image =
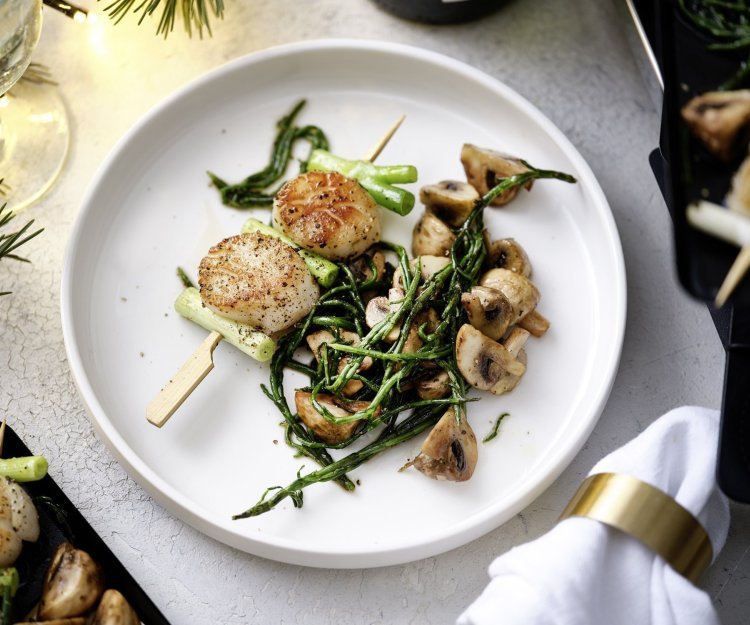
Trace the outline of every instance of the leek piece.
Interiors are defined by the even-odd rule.
[[[216,331],[222,335],[223,339],[258,361],[268,361],[272,356],[276,347],[275,341],[266,334],[247,324],[236,322],[211,311],[203,305],[198,289],[189,286],[180,294],[175,302],[175,310],[182,316],[209,331]]]
[[[378,204],[402,216],[408,214],[415,205],[415,197],[411,192],[393,185],[413,182],[417,182],[417,169],[410,165],[392,165],[388,166],[376,165],[368,161],[343,159],[322,149],[316,149],[311,153],[307,166],[308,171],[337,172],[347,177],[357,180],[370,194]]]
[[[41,456],[27,456],[23,457],[0,459],[0,475],[12,479],[17,482],[23,482],[38,481],[47,475],[48,463],[45,457]]]

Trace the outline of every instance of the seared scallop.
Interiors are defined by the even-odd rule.
[[[10,481],[4,478],[0,482],[0,567],[8,567],[12,565],[21,553],[22,547],[22,540],[13,526],[13,493],[10,487]]]
[[[286,182],[275,196],[272,215],[275,227],[303,248],[317,253],[331,260],[343,260],[353,258],[362,254],[371,246],[380,241],[381,227],[377,205],[370,195],[359,183],[336,172],[308,172]]]
[[[199,265],[199,282],[201,298],[205,306],[217,313],[239,322],[249,324],[269,334],[277,333],[290,327],[310,312],[319,297],[319,288],[303,260],[293,248],[274,237],[255,232],[237,235],[226,239],[211,248]]]

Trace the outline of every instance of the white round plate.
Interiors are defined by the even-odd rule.
[[[309,42],[267,50],[230,63],[191,83],[154,109],[121,140],[93,180],[70,241],[62,283],[62,317],[65,341],[74,377],[99,435],[131,475],[173,514],[216,539],[256,555],[300,565],[349,568],[390,565],[427,557],[467,543],[501,524],[536,498],[564,469],[587,439],[606,401],[616,371],[623,338],[626,305],[624,265],[616,227],[602,191],[584,160],[548,119],[511,89],[478,71],[441,55],[401,45],[337,40]],[[482,392],[480,401],[469,405],[469,419],[480,440],[500,413],[509,412],[495,441],[480,445],[480,459],[473,479],[461,484],[431,481],[415,470],[397,471],[419,449],[421,437],[389,451],[351,474],[361,486],[350,494],[333,484],[316,484],[305,490],[303,508],[295,509],[289,500],[261,517],[233,522],[230,517],[255,503],[267,487],[291,482],[302,464],[312,471],[313,463],[296,458],[284,442],[280,416],[258,387],[268,379],[269,365],[258,363],[222,342],[215,353],[215,369],[162,429],[156,429],[145,420],[145,406],[207,334],[171,308],[181,286],[174,272],[179,265],[194,274],[209,245],[235,233],[250,214],[267,219],[267,210],[244,212],[222,206],[205,173],[208,169],[233,182],[266,164],[277,120],[303,96],[308,100],[298,122],[317,124],[328,133],[335,154],[360,157],[402,113],[407,119],[378,160],[382,163],[410,163],[418,166],[421,184],[464,176],[459,156],[462,143],[469,142],[519,155],[538,167],[563,170],[577,176],[577,185],[541,180],[506,208],[487,210],[486,223],[494,237],[516,237],[528,250],[542,299],[539,310],[552,321],[549,333],[528,346],[528,371],[516,391],[498,398]],[[422,207],[406,218],[384,214],[384,238],[406,244]]]

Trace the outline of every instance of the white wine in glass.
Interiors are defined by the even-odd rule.
[[[7,201],[10,208],[16,212],[36,201],[52,186],[61,171],[68,148],[68,128],[67,113],[54,85],[46,81],[20,80],[31,61],[31,55],[38,42],[42,25],[42,0],[0,0],[0,177],[4,182],[5,196],[0,201]]]
[[[19,79],[30,63],[31,54],[38,41],[41,30],[42,12],[42,0],[3,0],[0,4],[0,94],[4,94]]]

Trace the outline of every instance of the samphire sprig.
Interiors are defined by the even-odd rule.
[[[529,171],[503,179],[479,200],[466,222],[457,230],[449,264],[421,282],[419,260],[413,269],[403,247],[385,243],[381,245],[396,253],[405,291],[401,304],[388,313],[383,320],[363,335],[356,347],[341,340],[337,328],[360,328],[364,322],[363,294],[375,288],[387,289],[390,281],[371,278],[360,282],[342,265],[343,282],[324,293],[315,309],[292,332],[282,339],[272,362],[270,387],[263,389],[283,414],[287,430],[287,442],[301,453],[318,461],[322,467],[304,475],[301,468],[295,480],[285,487],[278,486],[267,489],[256,504],[232,518],[241,519],[266,513],[289,497],[296,508],[303,506],[303,489],[315,483],[337,480],[348,488],[351,482],[347,474],[371,458],[394,446],[411,439],[433,426],[450,406],[456,406],[457,419],[468,401],[466,384],[458,370],[455,355],[456,335],[465,317],[460,301],[462,293],[476,284],[486,253],[483,237],[483,212],[493,199],[505,191],[544,178],[573,183],[575,178],[561,172],[537,169],[524,162]],[[331,423],[363,421],[362,429],[340,445],[323,445],[286,405],[283,393],[283,371],[286,366],[309,376],[313,403],[320,414]],[[417,400],[403,389],[408,381],[420,376],[427,362],[431,363],[431,372],[446,371],[450,382],[450,397],[436,400]],[[367,407],[344,417],[336,417],[315,399],[320,392],[332,393],[343,402],[348,401],[340,392],[352,378],[363,382],[362,390],[353,399],[370,401]],[[316,367],[294,360],[294,353],[313,326],[325,326],[337,339],[322,350]],[[364,433],[373,431],[377,427],[383,427],[374,441],[335,461],[328,454],[328,449],[346,447]],[[412,328],[416,328],[424,343],[419,349],[409,354],[403,352],[404,343]],[[420,319],[420,313],[429,307],[438,309],[440,322],[430,330]],[[400,326],[399,337],[391,346],[382,339],[396,326]],[[373,358],[373,364],[365,375],[360,370],[365,357]]]
[[[269,162],[264,168],[235,184],[230,184],[212,172],[207,172],[215,187],[219,190],[222,203],[233,208],[244,209],[271,205],[278,189],[268,189],[282,178],[292,158],[292,151],[296,141],[303,140],[309,143],[311,152],[317,149],[327,150],[329,146],[328,141],[323,131],[318,126],[308,125],[301,127],[295,126],[295,119],[306,103],[304,99],[296,103],[289,113],[277,121],[277,132],[273,145]],[[305,159],[300,164],[300,172],[306,171],[307,163]]]
[[[709,50],[720,51],[736,51],[745,49],[750,47],[750,3],[746,0],[679,0],[679,7],[683,14],[699,29],[715,38],[716,42],[707,46]],[[750,79],[750,54],[740,65],[738,71],[718,87],[719,91],[737,89]]]

